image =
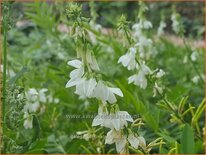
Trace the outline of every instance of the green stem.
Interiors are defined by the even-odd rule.
[[[175,116],[181,120],[181,122],[185,123],[185,121],[183,119],[172,106],[165,98],[159,91],[157,88],[155,88],[158,94],[159,95],[160,95],[163,100],[167,105],[171,111],[175,114]]]
[[[126,37],[130,45],[132,44],[132,43],[129,37],[127,30],[124,28],[124,31],[126,35]]]
[[[4,119],[5,113],[6,97],[6,81],[7,75],[6,77],[7,61],[7,24],[8,26],[7,19],[7,15],[4,15],[3,18],[3,100],[2,104],[3,102],[2,107],[2,116]],[[5,126],[3,123],[3,133],[5,130]]]

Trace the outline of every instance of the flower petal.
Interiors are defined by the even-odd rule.
[[[123,136],[122,138],[117,141],[116,141],[115,145],[116,143],[116,149],[119,154],[124,148],[125,148],[127,140],[126,141],[126,136]]]
[[[118,88],[109,88],[110,90],[111,91],[115,94],[119,96],[123,97],[123,95],[122,91]]]
[[[140,144],[139,144],[144,150],[146,147],[146,142],[144,138],[145,137],[140,136],[136,138],[140,139],[139,140]]]
[[[102,120],[101,115],[98,115],[93,119],[92,126],[97,126],[103,124],[103,118]]]
[[[83,81],[84,83],[84,80],[79,78],[77,79],[70,79],[67,83],[65,87],[68,88],[82,83]]]
[[[68,61],[68,63],[67,64],[71,66],[76,68],[80,68],[82,64],[83,63],[79,60],[71,60],[73,61]]]
[[[128,137],[128,140],[132,147],[134,147],[136,150],[138,147],[140,142],[139,139],[134,136],[134,134],[130,133]]]
[[[109,131],[106,136],[105,140],[105,144],[112,144],[116,141],[114,141],[115,133],[113,129]]]
[[[113,117],[111,122],[112,122],[113,127],[118,131],[121,129],[121,119],[117,116],[119,115],[115,115],[111,116]]]
[[[120,115],[121,118],[128,121],[133,122],[134,122],[134,121],[130,114],[126,111],[120,111],[119,110],[118,115]]]

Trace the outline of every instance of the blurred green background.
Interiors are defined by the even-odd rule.
[[[166,30],[171,33],[171,20],[172,8],[175,7],[178,13],[182,14],[182,19],[184,24],[187,36],[204,38],[204,2],[197,2],[146,2],[149,8],[147,12],[147,17],[153,24],[156,29],[158,27],[162,16],[164,16],[165,20],[167,24]],[[121,16],[121,14],[125,14],[129,21],[136,21],[138,12],[138,2],[112,2],[107,1],[103,2],[95,2],[95,7],[97,11],[98,17],[96,21],[105,27],[111,27],[116,26],[117,21],[117,17]],[[12,10],[13,10],[14,20],[25,19],[24,11],[25,9],[23,3],[14,2]],[[63,10],[63,6],[67,4],[63,2],[48,2],[54,9],[53,15],[55,15],[55,18],[58,19]],[[83,12],[84,16],[89,17],[90,15],[90,10],[88,2],[82,2],[83,6]]]

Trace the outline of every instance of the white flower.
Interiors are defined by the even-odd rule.
[[[115,143],[117,152],[120,153],[125,153],[127,151],[126,148],[127,138],[123,133],[120,129],[120,131],[116,131],[115,129],[111,129],[107,134],[105,140],[105,144],[110,144],[110,145],[114,143]],[[136,149],[138,149],[139,146],[145,150],[146,148],[146,143],[144,137],[140,136],[136,137],[133,133],[130,133],[128,137],[128,141],[131,145],[133,147]]]
[[[92,123],[92,126],[96,126],[100,125],[108,128],[117,130],[118,131],[122,129],[123,129],[124,126],[127,126],[127,121],[132,122],[133,122],[133,121],[132,117],[127,113],[129,112],[123,111],[117,111],[117,112],[113,114],[109,114],[109,115],[105,113],[105,114],[100,115],[98,114],[94,119]]]
[[[132,134],[131,132],[128,137],[128,140],[132,147],[136,148],[134,149],[138,149],[138,148],[140,141],[138,138],[139,137],[134,136],[133,132]]]
[[[155,84],[155,85],[153,89],[153,97],[155,97],[159,91],[160,95],[161,94],[163,93],[163,89],[157,85],[156,81]]]
[[[94,91],[95,88],[97,84],[96,80],[92,78],[88,80],[84,78],[83,78],[79,84],[77,82],[76,89],[75,93],[77,94],[82,98],[86,98],[86,97],[90,98],[93,97]]]
[[[123,95],[122,91],[118,88],[112,88],[107,86],[102,82],[104,81],[99,81],[95,89],[94,90],[94,97],[96,97],[96,98],[106,102],[107,100],[110,103],[115,103],[117,100],[114,94],[118,95],[119,96],[123,97]]]
[[[11,78],[15,76],[16,76],[16,74],[12,69],[8,68],[6,70],[6,75],[10,77],[8,78]],[[3,74],[4,69],[4,65],[0,65],[0,70]]]
[[[152,43],[152,40],[148,38],[147,38],[144,36],[140,36],[138,41],[135,45],[137,48],[138,46],[139,51],[138,49],[140,57],[142,58],[146,57],[147,52],[146,54],[145,49],[145,47],[151,47]]]
[[[142,35],[142,25],[139,23],[137,23],[133,25],[132,28],[132,30],[133,28],[135,32],[134,33],[134,37],[138,38],[138,37]]]
[[[60,98],[54,98],[54,103],[57,104],[58,104],[60,100],[58,99]]]
[[[152,40],[148,38],[144,37],[146,36],[141,36],[139,39],[139,41],[135,46],[139,47],[143,47],[150,46],[152,44]]]
[[[136,65],[135,56],[136,52],[136,48],[132,47],[128,49],[130,50],[124,55],[119,58],[118,63],[122,63],[123,66],[128,68],[128,70],[132,70],[135,69]]]
[[[140,143],[139,144],[140,147],[144,150],[146,150],[146,142],[144,138],[145,137],[139,136],[138,138]]]
[[[94,58],[94,54],[93,56],[91,52],[86,52],[86,57],[87,61],[93,70],[98,71],[100,70],[95,57]]]
[[[38,94],[39,98],[39,101],[45,103],[47,102],[47,98],[45,93],[49,90],[45,88],[41,89],[40,89]]]
[[[97,149],[96,149],[99,154],[101,154],[101,147],[97,147]]]
[[[165,73],[161,68],[158,73],[157,71],[157,73],[156,77],[159,78],[160,78],[165,75]]]
[[[92,19],[89,24],[90,24],[91,27],[95,30],[100,32],[102,28],[103,27],[99,24],[95,23],[94,19],[93,21]]]
[[[129,77],[128,80],[129,85],[130,83],[134,82],[135,85],[140,86],[140,88],[145,89],[147,86],[147,80],[145,76],[145,74],[142,74],[144,73],[140,71],[139,73]]]
[[[200,77],[198,76],[194,76],[192,79],[192,81],[196,84],[198,84]]]
[[[173,13],[171,17],[172,23],[172,28],[175,33],[179,33],[180,29],[180,24],[178,20],[178,14],[177,13]]]
[[[192,61],[196,61],[198,56],[198,55],[197,51],[193,51],[190,57]]]
[[[166,23],[163,21],[161,21],[159,27],[158,28],[157,35],[160,36],[164,34],[164,28],[166,27]]]
[[[184,64],[187,63],[188,59],[188,56],[186,56],[188,55],[184,56],[183,62]]]
[[[23,125],[25,129],[32,129],[33,127],[33,116],[28,114],[26,111],[24,114],[25,121],[24,119],[24,124]]]
[[[32,88],[30,88],[25,94],[27,99],[32,102],[36,101],[38,98],[38,93],[36,89]]]
[[[67,82],[66,87],[66,88],[74,86],[78,83],[80,82],[82,75],[83,77],[84,71],[84,67],[82,62],[78,60],[71,60],[73,61],[69,61],[68,64],[69,65],[74,67],[77,69],[75,69],[70,73],[70,77],[71,79]]]
[[[140,22],[133,25],[132,28],[133,30],[134,28],[135,33],[134,31],[134,36],[138,38],[138,37],[142,36],[142,29],[147,29],[152,28],[152,23],[149,21],[145,20],[141,20]]]
[[[147,86],[147,82],[146,75],[150,73],[151,71],[149,67],[144,64],[141,64],[141,67],[139,72],[137,73],[139,74],[136,74],[132,76],[131,75],[128,79],[128,82],[129,84],[133,82],[135,82],[133,83],[143,89],[145,89]]]
[[[124,136],[121,131],[117,131],[113,129],[109,131],[106,136],[105,140],[105,144],[111,144],[115,143],[117,152],[119,153],[123,151],[125,148],[127,142],[125,134]]]
[[[93,29],[99,32],[101,32],[102,26],[100,24],[96,24],[92,19],[89,24],[91,27]],[[89,36],[91,41],[93,44],[97,43],[97,41],[96,37],[94,33],[90,31],[88,31]]]
[[[149,21],[146,20],[142,21],[142,26],[145,30],[146,29],[152,28],[152,23]]]
[[[59,98],[53,98],[53,97],[50,93],[47,97],[49,103],[53,103],[52,102],[56,104],[57,104],[61,101],[60,100]]]
[[[38,101],[35,101],[37,102],[28,103],[24,106],[23,111],[26,112],[31,112],[29,113],[33,112],[37,112],[38,108],[39,110],[40,105]]]

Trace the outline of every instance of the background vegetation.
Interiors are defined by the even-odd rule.
[[[80,100],[74,93],[74,88],[66,89],[65,85],[68,80],[68,76],[72,68],[67,65],[67,61],[75,58],[76,54],[73,41],[63,24],[67,25],[70,22],[65,13],[66,3],[54,2],[50,3],[19,3],[15,2],[8,4],[11,10],[7,26],[8,29],[7,34],[7,92],[4,121],[3,153],[95,153],[95,140],[88,142],[83,139],[79,139],[75,138],[76,131],[84,130],[92,124],[92,119],[82,119],[68,118],[67,115],[80,115],[89,114],[94,115],[98,107],[94,100]],[[147,16],[154,26],[149,35],[156,37],[156,31],[162,16],[165,18],[167,25],[166,31],[167,35],[160,38],[156,40],[155,45],[158,52],[149,61],[151,68],[161,68],[167,73],[162,82],[167,89],[166,93],[167,99],[181,114],[191,107],[195,107],[183,116],[184,122],[174,118],[172,111],[166,109],[161,104],[165,101],[160,97],[153,98],[152,85],[145,90],[140,89],[136,86],[128,84],[126,80],[129,74],[121,65],[117,65],[118,57],[124,54],[126,50],[115,35],[117,20],[121,14],[125,14],[129,21],[136,21],[138,9],[138,4],[135,2],[96,2],[95,7],[98,15],[97,22],[101,24],[107,30],[112,30],[106,35],[110,43],[103,46],[99,45],[94,46],[95,54],[105,80],[115,83],[124,93],[124,97],[118,101],[121,109],[127,110],[130,114],[141,115],[145,124],[141,131],[148,143],[161,136],[165,143],[162,148],[154,147],[150,153],[167,153],[178,147],[176,153],[204,153],[203,139],[204,115],[202,110],[195,123],[192,119],[204,97],[204,82],[193,83],[192,78],[197,75],[194,65],[188,61],[184,62],[185,55],[191,55],[193,49],[198,51],[197,61],[194,62],[198,69],[201,75],[204,74],[204,49],[201,45],[195,48],[193,43],[195,39],[199,40],[203,39],[204,33],[204,5],[200,2],[184,2],[179,3],[165,2],[157,2],[147,3],[149,10]],[[16,97],[19,93],[23,93],[30,88],[37,88],[35,89],[47,88],[52,96],[59,99],[59,103],[45,103],[46,108],[45,113],[34,118],[34,128],[31,130],[24,129],[22,120],[23,114],[20,110],[25,103],[24,99],[18,101]],[[171,31],[171,14],[174,6],[181,15],[186,30],[185,34],[188,38],[192,39],[191,50],[186,49],[184,44],[178,44],[166,37],[174,32]],[[90,8],[88,2],[83,3],[83,16],[90,17]],[[112,153],[116,153],[111,146],[106,146],[105,151]],[[179,109],[182,104],[185,106]],[[8,14],[7,10],[4,14]]]

